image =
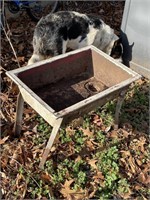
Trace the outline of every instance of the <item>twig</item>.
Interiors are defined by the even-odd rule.
[[[9,24],[8,26],[7,20],[5,16],[5,0],[2,1],[2,7],[1,5],[2,9],[2,15],[4,19],[4,27],[7,26],[8,31],[10,31]]]
[[[4,70],[6,73],[7,70],[1,66],[0,67],[0,71]],[[1,59],[3,62],[2,58]]]
[[[19,69],[21,67],[18,60],[15,50],[9,37],[3,24],[2,21],[0,21],[1,25],[2,28],[9,43],[11,47],[17,62]],[[3,9],[2,7],[3,11],[3,15],[5,18],[4,13],[4,0],[3,2]],[[5,21],[6,21],[6,20],[5,19]]]
[[[28,171],[24,166],[11,156],[7,156],[10,158],[20,165],[22,168],[23,166],[23,168],[28,174]],[[40,188],[40,186],[34,178],[30,175],[31,179],[36,183],[39,188]]]
[[[23,167],[23,168],[26,172],[27,174],[28,172],[28,171],[24,166],[11,156],[7,156],[12,159],[22,167]],[[38,183],[31,175],[30,173],[29,177],[30,176],[32,180],[36,183],[39,188],[41,187]],[[48,188],[50,188],[49,191],[50,192],[49,195],[50,199],[53,198],[53,193],[51,189],[51,187]]]
[[[0,110],[0,114],[5,121],[8,122],[7,118],[5,116],[2,111],[3,110]]]
[[[7,39],[8,40],[13,52],[17,62],[19,69],[21,66],[20,65],[15,51],[10,39],[7,34],[5,29],[2,23],[1,24],[1,25],[5,34],[5,35]]]

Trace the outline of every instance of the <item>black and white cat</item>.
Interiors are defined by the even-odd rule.
[[[35,28],[33,39],[33,54],[28,63],[31,64],[57,55],[64,54],[68,48],[73,49],[78,49],[82,47],[85,47],[89,45],[93,45],[112,57],[121,61],[122,59],[123,48],[119,37],[115,34],[113,29],[111,27],[104,23],[104,21],[97,17],[76,12],[72,11],[61,11],[51,14],[47,15],[46,17],[42,17]]]

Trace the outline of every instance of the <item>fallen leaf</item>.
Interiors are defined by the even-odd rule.
[[[89,189],[88,193],[89,192],[88,198],[93,198],[98,188],[98,185],[94,182],[90,182],[91,187],[89,187],[88,191]]]
[[[142,183],[142,184],[146,184],[146,185],[150,183],[150,176],[148,174],[141,172],[138,177],[138,179],[137,177],[138,181]]]
[[[5,173],[0,171],[1,178],[5,178],[6,179],[7,178]]]
[[[131,135],[131,133],[126,131],[127,130],[123,130],[122,128],[122,134],[124,138],[128,138],[129,135]]]
[[[92,137],[93,136],[93,132],[92,131],[91,132],[89,128],[85,129],[81,128],[82,131],[84,135],[88,137]]]
[[[12,58],[13,61],[18,62],[16,61],[20,62],[24,62],[25,61],[25,57],[24,56],[20,56],[19,58],[18,56],[16,60],[16,58]]]
[[[88,162],[89,165],[94,169],[98,170],[98,168],[96,164],[98,161],[97,159],[89,159]]]
[[[134,150],[135,151],[141,151],[143,154],[145,151],[145,147],[144,146],[146,143],[146,138],[142,136],[138,139],[133,139],[130,143],[130,148]]]
[[[140,166],[142,165],[142,161],[137,158],[135,160],[139,167]]]
[[[75,131],[74,129],[69,126],[67,126],[66,129],[67,134],[70,135],[74,135]]]
[[[95,115],[93,119],[93,123],[100,127],[103,123],[102,117],[101,119],[99,115]]]
[[[86,195],[85,194],[84,190],[80,189],[76,190],[78,191],[71,189],[71,185],[74,181],[74,179],[72,179],[68,181],[67,179],[64,184],[63,186],[62,184],[62,189],[61,187],[60,192],[63,196],[64,197],[67,199],[73,199],[77,200],[84,199],[82,198]]]
[[[51,176],[47,173],[42,173],[41,175],[41,179],[46,182],[49,183],[51,180]]]
[[[75,162],[78,162],[83,159],[81,157],[79,154],[78,156],[75,160]]]
[[[2,139],[0,139],[0,145],[4,144],[7,140],[8,140],[9,136],[7,136]]]
[[[98,171],[96,174],[96,175],[93,176],[94,180],[96,179],[97,180],[102,179],[100,180],[104,180],[105,177],[103,176],[102,172]]]
[[[121,153],[123,158],[126,158],[130,156],[130,154],[131,156],[130,151],[121,150],[120,153]]]
[[[114,138],[118,138],[118,134],[117,131],[114,130],[109,133],[109,137]]]
[[[129,188],[128,191],[129,192],[119,193],[119,195],[124,199],[129,199],[131,196],[132,192]]]
[[[142,136],[142,137],[139,138],[139,147],[141,151],[142,152],[146,151],[145,150],[144,146],[146,142],[146,138]]]
[[[139,190],[143,187],[139,184],[136,184],[134,187],[134,189],[138,191]]]
[[[19,190],[19,194],[20,194],[22,200],[24,198],[27,190],[27,185],[25,177],[21,174],[18,173],[17,175],[16,184],[17,190]]]
[[[74,179],[70,179],[72,180],[66,180],[64,184],[65,185],[61,185],[62,187],[60,191],[61,195],[62,193],[64,197],[67,197],[69,193],[70,194],[76,192],[70,188],[72,183],[74,182]]]
[[[1,101],[4,101],[4,102],[8,100],[8,95],[4,93],[0,93],[0,97]],[[1,103],[2,103],[3,102],[1,102]]]
[[[133,174],[137,173],[136,172],[136,165],[133,157],[130,156],[127,160],[128,164],[129,162],[130,168]]]
[[[93,141],[89,140],[87,140],[86,143],[88,150],[92,151],[95,150],[95,145],[94,147]]]
[[[22,54],[22,50],[23,51],[25,47],[23,43],[20,43],[18,46],[19,53],[20,51]]]
[[[31,131],[27,131],[23,133],[26,137],[26,135],[31,135],[35,133]]]
[[[1,157],[1,168],[5,168],[7,166],[9,158],[8,157],[9,152],[6,150],[4,150]]]
[[[122,153],[122,158],[120,158],[120,162],[121,162],[123,167],[125,167],[126,171],[125,171],[126,173],[130,178],[140,171],[140,168],[136,165],[135,160],[132,156],[130,152],[130,151],[121,150],[120,152]]]
[[[124,123],[123,125],[123,129],[127,131],[128,132],[132,131],[133,129],[132,125],[129,123]]]
[[[109,127],[106,127],[104,131],[106,132],[104,133],[108,133],[110,131],[111,127],[112,126],[107,126]]]

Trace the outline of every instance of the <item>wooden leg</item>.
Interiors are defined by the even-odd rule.
[[[121,92],[119,98],[118,96],[117,106],[116,104],[115,118],[114,129],[117,130],[118,128],[119,120],[119,116],[122,105],[123,102],[126,94],[126,90],[125,90]]]
[[[24,101],[22,96],[20,92],[17,99],[16,115],[16,120],[14,125],[14,129],[15,135],[18,135],[16,136],[20,135],[22,124],[22,120],[24,105]]]
[[[63,118],[58,118],[55,125],[52,130],[51,134],[46,147],[44,153],[43,153],[41,161],[39,165],[39,168],[43,169],[44,167],[44,165],[45,163],[51,148],[53,144],[58,132],[62,122]]]

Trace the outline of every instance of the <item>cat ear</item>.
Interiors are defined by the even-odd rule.
[[[122,43],[122,38],[120,37],[119,36],[118,43]]]
[[[121,44],[122,42],[122,38],[121,37],[114,42],[114,47],[115,47]]]

